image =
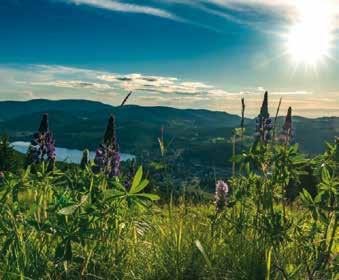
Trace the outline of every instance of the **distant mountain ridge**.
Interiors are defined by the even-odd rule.
[[[58,145],[63,147],[81,149],[86,148],[95,149],[100,142],[110,113],[116,115],[118,141],[122,151],[138,155],[143,154],[150,156],[158,152],[158,140],[161,127],[164,127],[166,141],[171,144],[170,148],[181,150],[185,160],[199,161],[205,164],[224,164],[229,162],[230,148],[228,141],[232,134],[232,129],[239,126],[241,120],[239,116],[226,113],[197,109],[179,109],[168,107],[145,107],[134,105],[127,105],[123,107],[116,107],[98,102],[83,100],[62,100],[54,101],[41,99],[21,102],[15,101],[6,101],[0,102],[0,132],[7,130],[12,140],[27,141],[38,127],[41,116],[45,112],[49,113],[50,124]],[[339,117],[311,119],[300,117],[293,117],[297,140],[300,144],[303,151],[310,153],[318,153],[323,151],[325,140],[331,141],[335,135],[339,135]],[[251,135],[254,129],[254,119],[245,119],[246,134]],[[282,124],[283,118],[279,118],[279,123]]]
[[[153,114],[158,113],[161,111],[165,111],[177,115],[182,115],[180,116],[191,114],[194,118],[194,114],[198,119],[200,114],[204,114],[204,118],[219,116],[231,116],[235,119],[239,120],[239,116],[230,114],[223,112],[213,111],[202,109],[177,109],[172,107],[160,106],[152,106],[148,107],[136,105],[126,105],[122,108],[118,106],[114,106],[95,101],[81,100],[72,99],[62,100],[33,99],[35,100],[23,101],[0,101],[0,119],[5,120],[11,119],[31,113],[37,113],[53,111],[60,111],[72,113],[82,113],[99,112],[97,111],[116,113],[117,110],[122,111],[124,110],[129,112],[133,110],[145,113],[147,112]]]

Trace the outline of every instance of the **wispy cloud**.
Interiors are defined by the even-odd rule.
[[[57,81],[39,82],[30,82],[30,85],[37,86],[48,86],[64,88],[83,89],[103,90],[108,90],[113,88],[110,85],[106,84],[97,83],[81,81],[77,81],[69,80],[71,81],[59,80],[55,80]]]
[[[212,86],[201,82],[181,81],[177,78],[173,77],[149,76],[140,74],[134,74],[120,75],[114,74],[109,75],[105,74],[106,75],[99,75],[97,78],[100,80],[114,83],[118,85],[122,88],[128,90],[135,90],[147,92],[155,92],[165,94],[195,95],[202,94],[213,94],[212,91],[216,89]]]
[[[212,15],[217,16],[236,23],[249,26],[255,29],[270,33],[279,34],[285,29],[285,27],[298,20],[304,9],[313,5],[327,7],[328,16],[332,18],[334,28],[339,30],[339,5],[337,0],[262,0],[161,0],[169,3],[190,6]]]
[[[150,15],[169,19],[174,20],[179,20],[179,18],[171,13],[161,9],[153,7],[134,4],[123,3],[118,1],[110,0],[65,0],[66,2],[78,5],[87,5],[92,6],[98,8],[121,12],[146,14]]]

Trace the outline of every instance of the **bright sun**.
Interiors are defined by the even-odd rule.
[[[327,57],[329,57],[332,43],[333,29],[333,25],[330,5],[326,4],[326,1],[300,0],[297,4],[298,19],[296,21],[291,27],[287,36],[287,51],[293,60],[295,64],[315,67]]]

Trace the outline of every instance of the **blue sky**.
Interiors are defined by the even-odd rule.
[[[0,0],[0,84],[0,100],[25,100],[35,98],[64,99],[73,98],[97,100],[114,105],[118,104],[129,90],[134,90],[130,103],[149,106],[164,105],[182,108],[201,108],[239,113],[241,95],[246,97],[249,116],[255,116],[264,90],[271,92],[272,111],[279,99],[283,97],[283,108],[293,105],[297,114],[306,116],[339,115],[339,86],[336,42],[339,10],[339,5],[330,0],[320,1],[329,6],[323,9],[314,5],[316,11],[320,13],[318,26],[323,27],[322,17],[331,18],[330,48],[316,60],[314,56],[322,49],[300,50],[298,39],[289,43],[292,31],[306,8],[312,6],[309,0],[307,6],[302,4],[305,0],[142,0],[135,1],[92,0]],[[311,43],[329,39],[304,37]],[[298,64],[291,58],[298,54]],[[319,34],[325,33],[319,27]],[[293,45],[293,53],[288,53]]]

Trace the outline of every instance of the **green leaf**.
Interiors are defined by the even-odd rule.
[[[331,177],[329,172],[327,168],[324,167],[322,170],[322,181],[326,183],[327,183],[331,181]]]
[[[142,166],[140,166],[135,175],[133,180],[131,190],[130,188],[130,193],[134,193],[136,188],[138,187],[140,183],[142,178],[143,172]]]
[[[312,197],[309,192],[305,189],[303,189],[303,192],[301,194],[301,198],[304,202],[305,203],[314,204],[314,202]]]
[[[121,191],[117,190],[107,190],[104,192],[104,196],[106,201],[109,200],[117,198],[126,196],[126,192]]]
[[[135,196],[146,198],[153,201],[159,200],[160,198],[159,196],[154,194],[141,193],[139,194],[135,194]]]
[[[58,214],[63,215],[69,215],[73,214],[78,208],[79,206],[77,203],[76,205],[72,205],[61,209],[58,211]]]
[[[212,266],[212,264],[209,259],[200,241],[198,240],[196,240],[195,243],[196,246],[200,252],[203,256],[205,260],[206,263],[210,269],[214,268]]]
[[[271,263],[272,251],[272,247],[271,247],[266,254],[267,261],[266,262],[266,275],[265,279],[268,280],[270,280],[271,268]]]
[[[329,220],[324,213],[320,212],[319,213],[319,217],[322,222],[327,225],[329,224]]]
[[[129,193],[132,194],[133,194],[137,193],[141,191],[149,184],[149,180],[145,179],[144,179],[138,186],[133,189],[133,187]]]

